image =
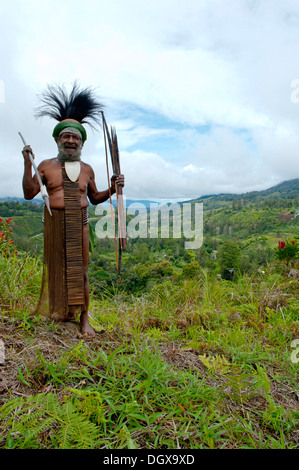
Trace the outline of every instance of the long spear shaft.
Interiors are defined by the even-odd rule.
[[[49,202],[49,198],[46,187],[43,184],[40,175],[38,171],[33,157],[30,151],[29,153],[29,157],[34,169],[39,184],[42,197],[47,208],[51,216],[53,216],[52,215]],[[25,147],[26,145],[26,143],[23,136],[22,136],[21,132],[18,132],[22,141],[24,145]]]

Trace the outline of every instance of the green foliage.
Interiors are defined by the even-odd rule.
[[[190,278],[199,275],[200,271],[200,265],[198,261],[194,260],[191,261],[191,262],[184,265],[182,271],[182,273],[183,277]]]
[[[104,407],[102,402],[102,398],[100,394],[97,390],[84,390],[70,389],[67,391],[76,396],[72,400],[72,402],[81,413],[94,423],[99,425],[108,421],[104,418]]]
[[[12,232],[12,218],[4,220],[5,219],[0,218],[0,254],[5,257],[7,257],[11,256],[15,251],[16,254],[16,251],[13,245]]]
[[[287,268],[290,262],[294,262],[298,257],[299,249],[299,245],[297,240],[290,240],[286,239],[288,240],[278,242],[278,247],[275,248],[275,252],[276,256],[279,261],[282,261],[286,264]]]
[[[137,294],[142,292],[146,290],[149,284],[154,284],[159,281],[164,281],[173,275],[173,268],[168,260],[164,260],[157,263],[149,264],[145,264],[139,263],[133,266],[127,274],[124,280],[124,285],[128,290]]]
[[[236,242],[229,240],[225,240],[222,245],[219,251],[219,261],[221,272],[222,277],[229,280],[233,278],[234,272],[238,270],[240,261],[240,249]]]
[[[36,302],[41,282],[42,266],[39,260],[21,252],[16,253],[14,245],[12,243],[13,253],[9,256],[0,256],[0,296],[2,307],[7,309],[16,308],[21,308],[26,311],[28,307],[32,306],[32,302]]]
[[[29,251],[34,254],[41,254],[43,246],[42,227],[42,221],[43,209],[42,205],[29,203],[25,203],[21,204],[16,202],[12,203],[4,202],[0,203],[0,214],[4,214],[0,219],[0,237],[1,235],[0,244],[5,241],[10,254],[14,251],[18,250],[25,251],[23,250]],[[3,238],[3,231],[6,236]],[[12,247],[8,246],[12,243]]]
[[[218,354],[214,356],[208,357],[204,354],[205,355],[199,355],[199,358],[207,368],[208,369],[222,375],[228,373],[235,365],[230,363],[225,357]]]
[[[22,201],[21,203],[18,201],[0,201],[0,214],[2,214],[6,217],[9,218],[21,215],[26,216],[34,214],[43,214],[43,202],[37,203],[29,201]]]
[[[30,396],[25,399],[21,398],[16,398],[9,401],[0,408],[0,415],[2,423],[5,423],[6,433],[6,438],[2,437],[0,443],[3,448],[10,449],[46,448],[50,447],[66,449],[91,448],[95,448],[99,438],[99,431],[96,425],[86,417],[86,410],[78,399],[70,400],[68,396],[63,403],[60,403],[56,395],[51,393],[45,395],[42,393],[35,396]],[[45,442],[43,436],[47,432],[47,438]]]
[[[89,224],[89,252],[92,253],[94,248],[95,241],[94,236],[94,232],[92,228],[91,224]]]

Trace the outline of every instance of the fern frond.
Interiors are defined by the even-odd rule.
[[[88,390],[68,389],[71,393],[75,394],[77,398],[74,399],[73,402],[77,409],[81,411],[83,415],[87,416],[97,424],[106,422],[106,419],[104,417],[104,408],[101,395],[98,391],[92,390]]]
[[[95,448],[96,444],[99,440],[99,429],[97,425],[89,420],[89,417],[84,415],[79,408],[74,405],[71,401],[61,404],[55,394],[51,393],[44,395],[42,393],[35,396],[30,396],[25,399],[21,398],[14,399],[0,407],[0,421],[4,423],[6,435],[0,442],[4,442],[4,448],[34,448],[43,446],[43,436],[46,432],[51,441],[57,443],[56,446],[63,449],[86,448]],[[55,441],[50,438],[55,428]]]
[[[64,449],[81,448],[93,448],[98,437],[98,433],[99,431],[96,425],[88,420],[80,413],[78,413],[77,408],[70,402],[63,404],[61,417],[62,416],[64,420],[64,425],[60,427],[57,436],[57,438],[60,443],[60,447]]]
[[[17,399],[11,400],[7,402],[1,406],[0,411],[1,422],[4,422],[7,417],[13,412],[17,414],[18,410],[21,411],[23,402],[23,399],[21,398],[15,398]]]
[[[217,354],[214,356],[208,356],[208,357],[204,354],[205,355],[200,355],[198,356],[201,361],[207,368],[213,372],[224,374],[228,373],[235,365],[229,362],[223,355]]]

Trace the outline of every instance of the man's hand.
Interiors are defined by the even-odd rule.
[[[115,175],[114,174],[111,178],[111,188],[114,192],[116,189],[116,185],[121,186],[119,187],[124,187],[124,175],[122,174],[121,173],[118,177]]]
[[[34,159],[34,155],[30,146],[31,145],[26,145],[23,149],[22,153],[25,161],[25,163],[31,163],[29,155],[30,153]]]

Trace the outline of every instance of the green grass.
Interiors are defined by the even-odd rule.
[[[91,323],[98,333],[94,341],[77,337],[78,325],[57,324],[43,317],[32,318],[29,313],[37,298],[41,274],[40,265],[30,257],[2,259],[0,281],[2,305],[0,335],[6,345],[6,360],[3,372],[8,386],[2,390],[0,405],[0,448],[11,448],[186,449],[277,449],[290,449],[298,447],[298,363],[291,361],[291,342],[298,337],[298,287],[296,282],[270,269],[264,274],[240,276],[235,282],[224,281],[203,271],[198,277],[174,284],[168,282],[154,286],[150,293],[137,297],[127,295],[120,289],[100,300],[92,298],[90,311]]]

